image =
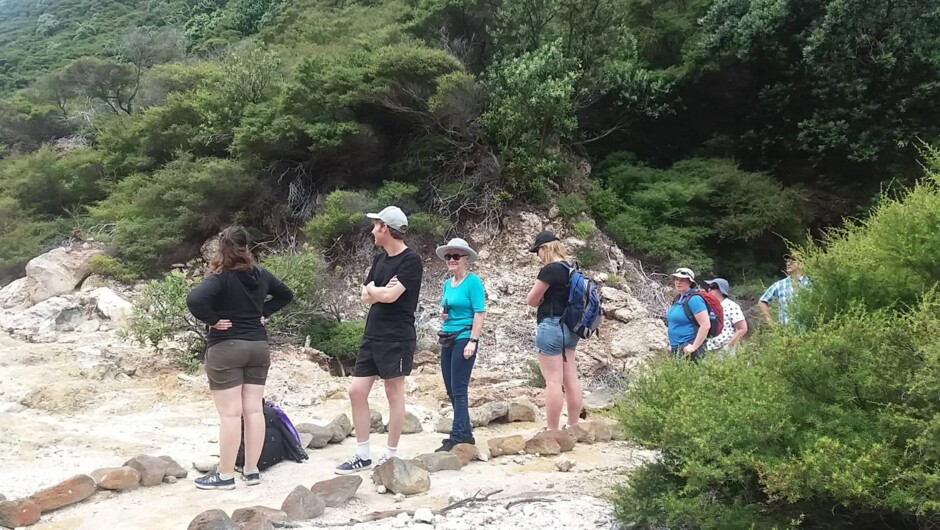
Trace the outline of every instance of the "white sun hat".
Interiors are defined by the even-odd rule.
[[[446,244],[437,247],[436,254],[442,261],[448,250],[458,250],[468,255],[468,261],[472,263],[478,260],[478,255],[463,238],[453,238]]]

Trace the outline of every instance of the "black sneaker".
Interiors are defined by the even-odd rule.
[[[453,449],[456,444],[456,442],[448,438],[442,441],[442,446],[435,450],[435,452],[449,452]]]
[[[207,490],[213,489],[224,490],[232,490],[236,488],[234,477],[227,480],[221,479],[219,472],[211,472],[203,476],[195,479],[195,484],[197,488]]]
[[[254,473],[242,474],[242,476],[248,486],[252,486],[255,485],[260,484],[261,480],[260,476],[260,472],[256,472]]]
[[[334,473],[341,475],[348,475],[360,471],[370,469],[372,466],[372,459],[362,459],[357,455],[341,464],[335,468]]]

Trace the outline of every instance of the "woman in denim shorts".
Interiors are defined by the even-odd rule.
[[[551,231],[544,231],[538,234],[530,251],[536,254],[543,265],[532,288],[527,296],[527,305],[538,308],[535,342],[541,372],[546,384],[545,391],[547,426],[548,430],[558,430],[563,400],[567,406],[567,427],[578,422],[583,403],[582,388],[579,380],[575,352],[579,339],[560,321],[567,305],[569,278],[571,268],[563,245]]]

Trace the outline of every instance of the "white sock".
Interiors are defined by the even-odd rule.
[[[360,459],[365,460],[370,459],[370,444],[368,440],[364,442],[357,442],[357,455]]]
[[[257,467],[253,469],[243,468],[242,473],[244,475],[255,474],[259,473],[259,471]]]
[[[397,451],[397,447],[386,446],[386,458],[391,458],[396,456]]]
[[[234,476],[232,475],[227,474],[219,473],[219,478],[222,480],[230,480],[234,478]]]

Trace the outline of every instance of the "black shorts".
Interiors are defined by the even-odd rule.
[[[390,379],[410,375],[412,368],[416,345],[416,341],[388,342],[362,339],[357,357],[353,375],[357,377],[364,377],[377,376],[382,379]]]

